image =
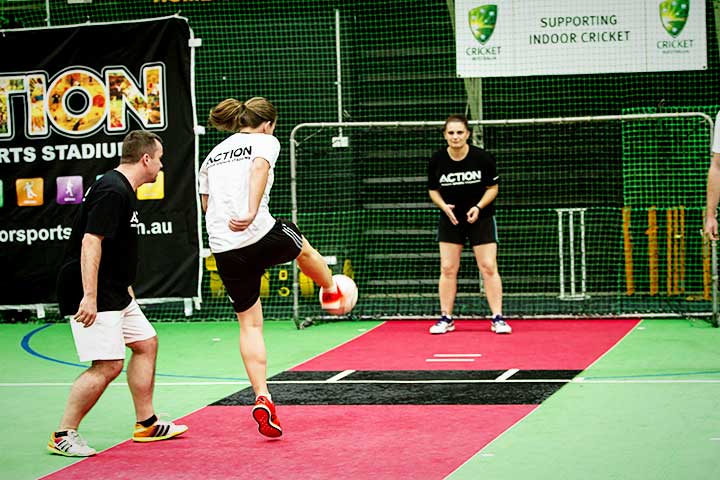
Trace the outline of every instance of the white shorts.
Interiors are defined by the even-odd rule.
[[[95,322],[89,327],[85,328],[83,324],[72,319],[70,323],[78,355],[81,362],[97,360],[124,360],[126,352],[125,344],[148,339],[156,336],[156,332],[134,299],[126,308],[120,311],[112,311],[98,312]]]

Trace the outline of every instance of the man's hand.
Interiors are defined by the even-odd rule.
[[[89,327],[94,324],[97,314],[97,297],[85,295],[80,302],[78,312],[73,317],[73,319],[83,324],[85,328]]]
[[[718,222],[716,217],[711,215],[707,215],[705,223],[704,232],[711,240],[718,240]]]

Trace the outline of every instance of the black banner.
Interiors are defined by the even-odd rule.
[[[142,186],[137,193],[140,224],[138,228],[140,261],[135,292],[139,298],[199,297],[199,214],[196,190],[196,148],[191,71],[190,29],[184,18],[173,17],[146,21],[27,30],[5,30],[0,37],[0,196],[0,305],[55,303],[55,278],[83,193],[97,177],[118,166],[123,138],[129,130],[144,129],[157,133],[164,143],[163,170],[155,183]]]

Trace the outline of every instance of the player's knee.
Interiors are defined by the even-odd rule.
[[[457,265],[441,265],[441,274],[443,277],[450,278],[456,278],[459,270],[459,266]]]
[[[144,340],[134,342],[127,344],[127,347],[131,349],[134,354],[153,354],[157,352],[158,346],[158,339],[156,335]]]
[[[90,369],[105,378],[108,383],[118,377],[122,371],[124,363],[124,360],[101,360],[97,361],[94,361]]]
[[[485,277],[493,276],[497,274],[497,263],[493,261],[487,262],[480,262],[478,265],[481,274]]]
[[[297,260],[305,264],[312,263],[324,263],[324,260],[317,250],[307,244],[302,250]]]

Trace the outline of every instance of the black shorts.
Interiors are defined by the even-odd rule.
[[[230,251],[214,254],[218,271],[225,287],[235,312],[244,312],[254,305],[260,294],[261,278],[267,268],[294,260],[302,251],[303,237],[297,226],[290,221],[278,219],[273,227],[262,239],[251,245]]]
[[[465,221],[461,221],[458,225],[453,225],[447,216],[443,214],[440,218],[438,225],[436,240],[439,242],[443,242],[464,245],[468,239],[471,246],[493,243],[498,243],[497,230],[496,224],[494,216],[479,218],[475,223],[470,224]]]

